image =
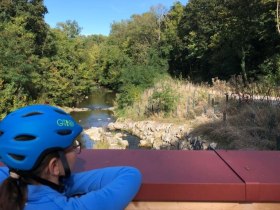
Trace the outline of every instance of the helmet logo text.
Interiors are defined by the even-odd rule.
[[[62,119],[58,119],[57,122],[58,127],[59,126],[74,127],[74,122],[70,120]]]

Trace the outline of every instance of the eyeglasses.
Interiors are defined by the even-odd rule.
[[[65,153],[71,152],[75,152],[76,154],[80,154],[81,152],[81,150],[82,146],[80,141],[76,140],[75,140],[71,146],[66,149],[65,148]]]

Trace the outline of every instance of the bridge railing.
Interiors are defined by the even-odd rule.
[[[139,150],[84,150],[78,158],[75,170],[80,171],[88,170],[103,167],[121,165],[135,166],[143,173],[143,183],[133,202],[129,205],[128,209],[200,209],[224,209],[267,209],[275,210],[280,209],[280,151],[227,151],[223,150],[213,151],[205,151]]]

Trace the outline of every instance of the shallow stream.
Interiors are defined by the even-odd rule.
[[[87,98],[81,102],[78,106],[78,108],[89,108],[91,111],[72,112],[71,114],[74,119],[85,129],[92,127],[101,127],[106,128],[110,122],[115,122],[116,118],[113,116],[113,112],[109,109],[113,107],[114,101],[116,97],[116,94],[103,88],[100,88],[95,91]],[[132,135],[126,133],[126,137],[123,139],[128,140],[129,144],[128,149],[138,149],[139,139]],[[94,148],[93,141],[89,139],[84,136],[80,136],[81,140],[84,144],[86,148]]]

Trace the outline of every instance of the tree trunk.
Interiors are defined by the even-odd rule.
[[[241,57],[241,64],[242,76],[244,81],[244,85],[246,85],[246,84],[248,80],[247,80],[246,65],[246,52],[244,48],[242,46]]]
[[[279,16],[279,8],[280,0],[277,0],[277,7],[276,12],[277,18],[276,22],[277,20],[277,28],[279,35],[280,33],[280,29]]]

